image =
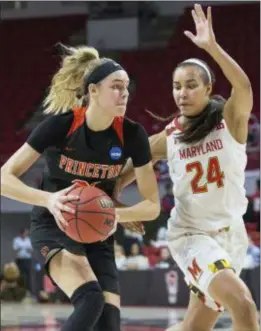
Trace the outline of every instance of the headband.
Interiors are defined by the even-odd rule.
[[[97,84],[98,83],[115,71],[124,70],[122,66],[114,61],[112,60],[107,60],[106,62],[99,66],[88,76],[87,77],[84,82],[84,94],[87,94],[88,90],[88,86],[93,83],[93,84]]]
[[[192,58],[187,60],[186,60],[181,63],[184,64],[182,63],[186,64],[184,63],[191,64],[195,64],[201,67],[202,68],[203,68],[207,75],[210,83],[212,82],[211,74],[208,68],[204,63],[197,59]]]

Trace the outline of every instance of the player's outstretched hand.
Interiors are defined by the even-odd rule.
[[[197,4],[194,5],[194,10],[192,10],[192,16],[195,24],[196,34],[196,35],[189,31],[184,31],[184,34],[195,44],[200,48],[201,48],[207,51],[211,49],[216,43],[216,41],[213,29],[212,22],[211,7],[207,7],[207,17],[206,17],[201,5]]]
[[[47,204],[48,209],[53,215],[57,224],[61,231],[65,231],[65,229],[68,225],[68,223],[65,219],[62,214],[63,211],[68,213],[75,214],[75,209],[69,207],[65,205],[66,202],[79,199],[79,196],[72,195],[68,194],[71,190],[77,187],[77,183],[73,185],[60,191],[51,194]]]
[[[143,235],[145,234],[145,231],[143,223],[140,221],[136,222],[128,222],[120,223],[122,227],[136,233]],[[113,201],[116,208],[123,208],[128,206],[120,202],[115,198],[113,198]]]
[[[143,235],[145,234],[145,231],[144,226],[142,222],[123,222],[125,223],[120,223],[122,227],[136,233]],[[115,219],[115,223],[113,228],[106,238],[103,241],[107,239],[109,237],[115,232],[116,232],[118,223],[120,221],[119,216],[116,211]],[[123,204],[115,199],[113,200],[115,207],[125,207],[127,206]]]

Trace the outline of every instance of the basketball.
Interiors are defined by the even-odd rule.
[[[115,211],[113,202],[109,196],[103,191],[95,187],[87,185],[82,185],[75,188],[68,193],[68,195],[74,195],[79,196],[79,200],[67,202],[66,205],[70,207],[75,208],[76,212],[74,215],[63,211],[63,216],[69,224],[66,228],[65,233],[72,239],[81,243],[91,243],[103,240],[106,238],[114,226],[115,218]]]

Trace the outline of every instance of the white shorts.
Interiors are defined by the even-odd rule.
[[[200,230],[176,227],[172,226],[168,234],[169,249],[174,259],[184,274],[186,283],[189,285],[193,293],[197,295],[206,305],[216,311],[224,311],[222,307],[212,299],[208,292],[208,288],[210,283],[217,273],[219,271],[225,268],[232,268],[239,275],[242,269],[244,260],[248,246],[248,237],[243,220],[239,220],[236,226],[232,226],[228,229],[216,234],[209,234]]]

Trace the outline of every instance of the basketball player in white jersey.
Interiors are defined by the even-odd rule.
[[[168,159],[170,176],[172,180],[176,207],[172,210],[168,225],[168,235],[169,247],[173,257],[185,275],[185,279],[191,290],[190,303],[183,322],[167,330],[170,331],[211,331],[221,311],[225,308],[231,313],[234,331],[257,331],[258,327],[256,306],[247,287],[239,277],[248,244],[247,236],[242,217],[246,210],[247,204],[244,186],[244,173],[247,161],[246,152],[246,144],[248,132],[248,121],[253,103],[251,84],[247,76],[237,63],[224,51],[216,41],[212,26],[211,7],[208,8],[206,17],[200,5],[195,5],[192,15],[196,26],[196,36],[185,30],[185,34],[194,44],[203,49],[215,60],[232,86],[231,97],[226,101],[221,97],[211,97],[214,77],[207,64],[197,59],[190,59],[178,64],[173,73],[173,96],[181,114],[176,118],[160,133],[149,138],[154,161]],[[129,162],[119,183],[119,187],[123,187],[134,178]]]

